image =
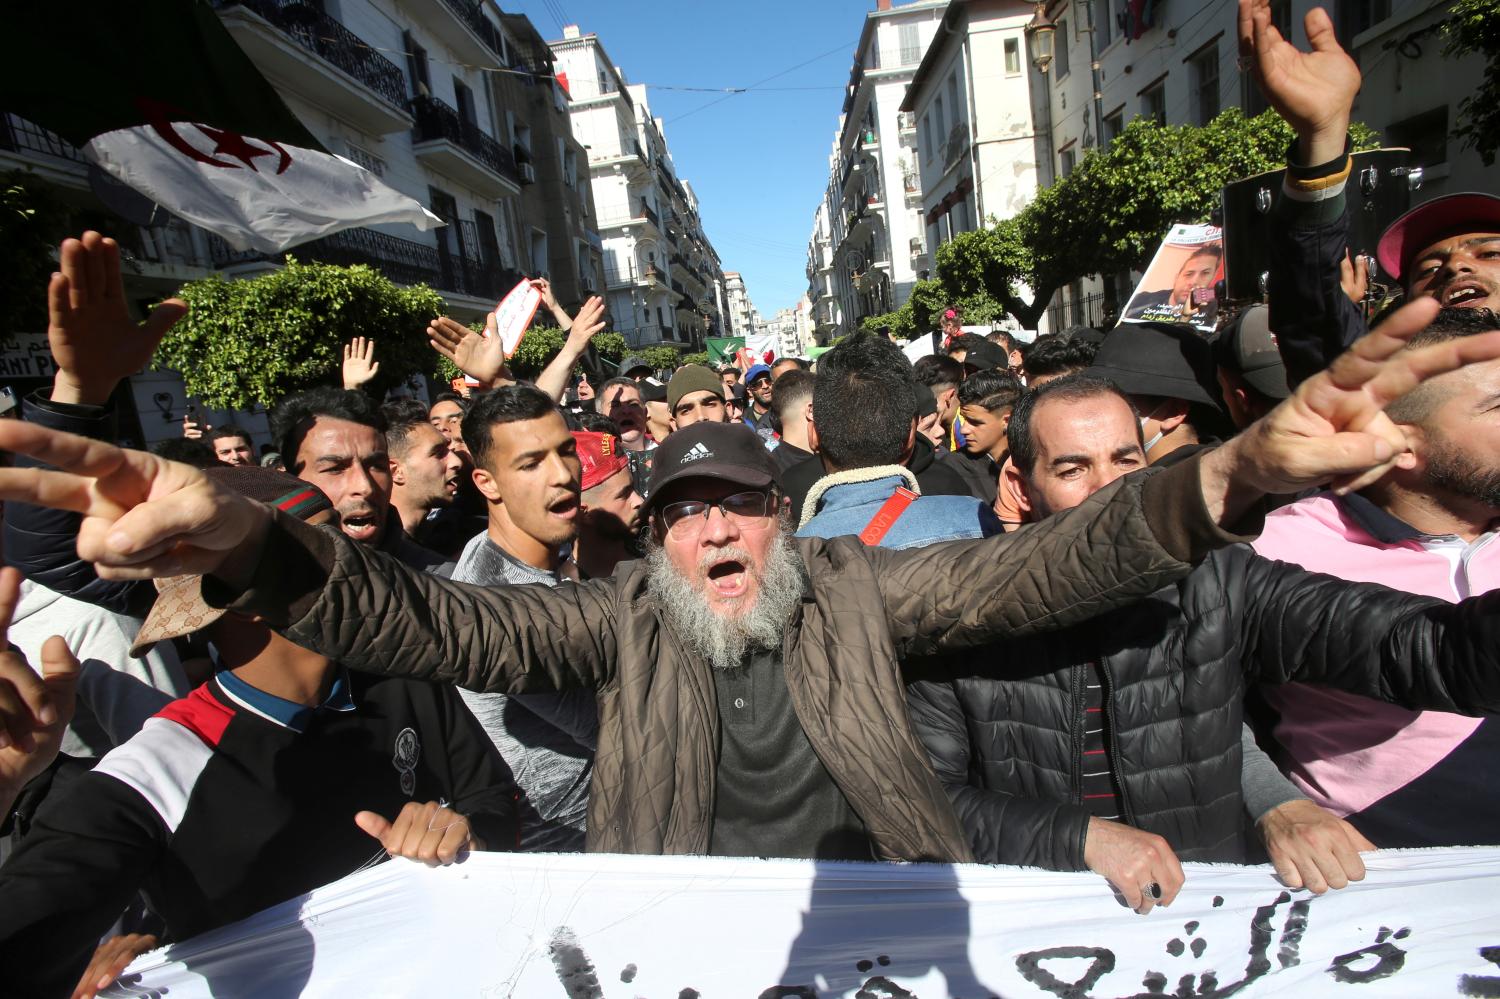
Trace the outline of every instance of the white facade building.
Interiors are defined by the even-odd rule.
[[[924,257],[911,254],[914,238],[920,244],[925,236],[916,196],[908,197],[906,179],[916,171],[916,130],[899,116],[899,107],[947,6],[946,0],[919,0],[894,7],[889,0],[877,0],[877,8],[866,15],[830,157],[830,179],[824,198],[828,229],[827,258],[832,260],[833,287],[828,295],[839,302],[835,329],[846,332],[856,329],[863,318],[897,309],[931,266]],[[810,285],[822,265],[824,252],[815,229],[809,248]],[[825,291],[815,286],[809,289],[820,329],[826,322],[820,311]]]
[[[742,276],[739,272],[724,272],[725,301],[728,310],[726,326],[726,335],[740,337],[752,336],[760,333],[761,320],[759,312],[755,309],[751,301]]]
[[[1036,131],[1031,113],[1032,93],[1024,27],[1034,13],[1034,4],[1018,0],[953,0],[908,89],[901,110],[901,125],[917,130],[917,174],[906,176],[906,192],[919,198],[926,235],[912,240],[911,255],[928,267],[938,247],[954,235],[983,227],[989,219],[1005,219],[1017,213],[1031,200],[1038,186],[1038,157],[1045,149],[1045,138]]]
[[[572,149],[532,150],[528,140],[539,112],[505,104],[495,78],[523,78],[549,102],[563,101],[549,65],[521,35],[534,35],[528,23],[479,0],[348,0],[316,5],[279,0],[228,0],[214,5],[227,30],[308,129],[328,150],[355,161],[449,222],[427,233],[399,223],[347,230],[295,247],[297,258],[341,264],[368,263],[399,284],[426,283],[443,296],[449,313],[465,320],[480,317],[525,274],[549,273],[559,282],[564,261],[574,287],[598,287],[598,261],[589,251],[591,209],[585,193],[564,232],[527,225],[520,200],[542,171],[559,169]],[[0,169],[22,169],[62,189],[69,203],[96,215],[123,247],[127,298],[134,303],[157,301],[187,281],[218,273],[245,276],[280,266],[280,256],[235,252],[218,238],[175,219],[150,230],[110,216],[92,193],[79,151],[29,122],[7,114],[0,121]],[[122,411],[122,437],[144,446],[178,435],[189,401],[178,376],[150,370],[132,378],[135,413]],[[212,422],[240,422],[265,442],[265,413],[213,413],[200,408],[200,415]],[[534,154],[536,163],[518,162],[517,149]]]
[[[1039,180],[1043,185],[1068,172],[1095,146],[1107,142],[1138,114],[1169,124],[1203,124],[1231,105],[1255,115],[1266,108],[1250,73],[1239,70],[1235,0],[1156,4],[1156,21],[1133,39],[1127,37],[1129,0],[1050,0],[1045,5],[1047,16],[1056,24],[1055,59],[1044,76],[1028,61],[1032,86],[1049,97],[1036,102],[1038,130],[1050,137],[1050,149],[1044,150]],[[1273,22],[1302,50],[1309,48],[1302,22],[1310,8],[1321,5],[1331,13],[1338,38],[1360,64],[1364,79],[1353,117],[1380,132],[1386,146],[1410,146],[1426,177],[1413,203],[1448,193],[1495,188],[1494,171],[1486,171],[1477,155],[1450,138],[1460,100],[1474,93],[1483,75],[1483,58],[1448,59],[1442,55],[1443,40],[1437,29],[1451,4],[1438,0],[1272,0]],[[1124,303],[1139,275],[1133,272],[1078,281],[1055,300],[1050,318],[1056,326],[1099,323],[1110,307]]]
[[[574,136],[587,148],[594,201],[598,212],[610,316],[632,347],[665,344],[690,349],[701,345],[704,335],[716,335],[725,328],[723,275],[719,258],[703,232],[695,194],[677,177],[659,119],[652,116],[644,85],[629,85],[595,34],[582,34],[576,26],[567,26],[562,39],[550,43],[560,72],[567,74]]]

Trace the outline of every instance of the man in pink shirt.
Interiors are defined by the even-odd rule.
[[[1268,515],[1264,532],[1254,546],[1259,554],[1351,580],[1379,583],[1409,592],[1456,601],[1500,586],[1500,546],[1495,540],[1500,510],[1500,362],[1487,362],[1434,379],[1386,410],[1409,439],[1397,469],[1368,489],[1342,497],[1324,492]],[[1281,716],[1274,730],[1292,779],[1317,803],[1345,818],[1381,847],[1494,843],[1500,835],[1500,778],[1492,765],[1500,755],[1500,723],[1434,711],[1416,712],[1315,685],[1265,687],[1266,698]],[[1430,327],[1411,341],[1415,347],[1500,328],[1500,318],[1485,310],[1445,309]]]

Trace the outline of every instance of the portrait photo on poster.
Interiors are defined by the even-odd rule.
[[[1215,286],[1223,277],[1223,248],[1222,229],[1218,226],[1178,224],[1169,231],[1125,307],[1121,322],[1168,322],[1189,324],[1206,334],[1214,331],[1218,308]]]

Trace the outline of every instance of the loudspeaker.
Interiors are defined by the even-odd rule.
[[[1282,195],[1284,169],[1245,178],[1225,186],[1222,195],[1227,295],[1232,302],[1264,302],[1271,253],[1272,207]],[[1397,275],[1380,275],[1373,257],[1380,234],[1411,206],[1412,193],[1421,186],[1421,167],[1409,168],[1410,151],[1401,147],[1355,153],[1345,192],[1350,218],[1350,248],[1354,254],[1371,257],[1370,283],[1396,283]]]

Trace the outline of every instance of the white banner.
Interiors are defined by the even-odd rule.
[[[956,997],[1208,997],[1290,995],[1327,997],[1500,996],[1500,848],[1384,852],[1369,856],[1366,881],[1321,897],[1282,889],[1268,868],[1187,865],[1187,886],[1173,905],[1142,918],[1122,907],[1097,876],[975,866],[894,865],[580,855],[476,854],[462,864],[434,871],[404,860],[382,864],[244,921],[140,958],[108,996],[499,997],[721,999]]]

